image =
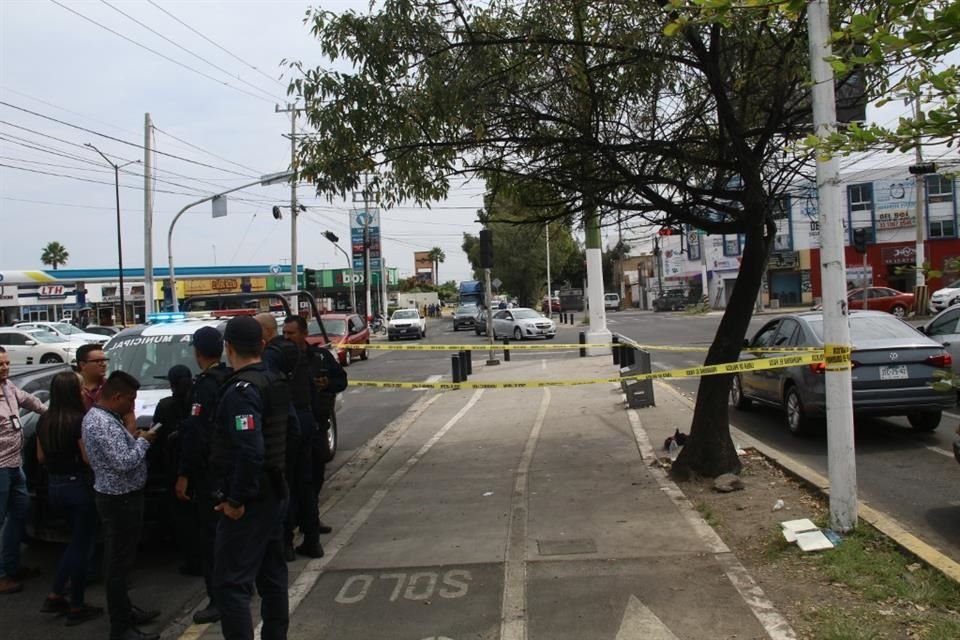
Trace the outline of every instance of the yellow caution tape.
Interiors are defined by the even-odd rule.
[[[589,343],[585,344],[573,343],[516,343],[512,342],[507,345],[495,341],[492,348],[497,351],[503,349],[529,351],[541,351],[564,350],[586,348],[635,348],[650,351],[697,352],[707,352],[709,347],[693,347],[623,343],[607,343],[603,344]],[[357,349],[405,351],[486,351],[492,347],[488,344],[468,344],[464,345],[448,344],[425,344],[421,343],[405,344],[383,343],[370,343],[366,345],[356,345]],[[775,348],[746,348],[741,352],[762,353],[783,353],[800,352],[807,353],[822,352],[823,349],[816,347],[779,347]]]
[[[742,361],[722,364],[670,370],[624,376],[584,379],[525,381],[491,382],[465,382],[459,383],[437,382],[395,382],[351,379],[350,386],[402,389],[435,389],[440,390],[537,388],[559,386],[573,386],[670,378],[697,377],[711,375],[721,375],[745,371],[756,371],[773,369],[824,362],[824,353],[808,353],[786,356]]]
[[[851,354],[852,348],[848,345],[827,344],[824,348],[824,361],[828,370],[844,370],[850,368]]]

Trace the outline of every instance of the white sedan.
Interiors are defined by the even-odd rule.
[[[410,308],[408,309],[398,309],[392,315],[388,323],[387,330],[389,340],[394,340],[405,337],[423,338],[426,334],[426,320],[422,317],[417,309]]]
[[[550,340],[556,336],[556,326],[554,322],[534,309],[519,307],[521,308],[505,309],[494,312],[493,321],[494,337],[510,337],[516,340],[538,337],[543,337]]]
[[[72,363],[75,359],[75,352],[78,345],[62,339],[51,333],[44,331],[2,327],[0,331],[0,344],[8,354],[11,364],[28,364]]]
[[[36,330],[41,330],[54,334],[60,339],[68,341],[77,346],[85,344],[101,344],[107,341],[109,337],[92,333],[87,333],[68,323],[64,322],[57,322],[37,321],[35,322],[22,322],[15,325],[15,328],[29,331]]]

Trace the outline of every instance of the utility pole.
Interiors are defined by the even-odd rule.
[[[915,174],[915,201],[916,233],[915,263],[916,275],[914,297],[917,315],[926,315],[928,293],[924,271],[925,253],[925,238],[926,234],[924,184],[926,178],[924,174]],[[923,116],[920,104],[920,96],[917,92],[913,97],[914,118],[917,123],[922,122]],[[915,142],[915,160],[918,167],[923,166],[921,139],[918,133]]]
[[[290,202],[291,218],[291,240],[290,263],[291,284],[290,286],[291,300],[294,305],[294,313],[299,313],[299,303],[297,293],[299,289],[298,281],[297,228],[298,207],[297,200],[297,180],[295,176],[290,182],[291,190]],[[288,104],[284,110],[275,105],[275,113],[290,113],[290,136],[291,155],[290,170],[296,172],[296,119],[298,110],[295,104]]]
[[[368,323],[372,319],[373,315],[372,310],[371,285],[370,254],[370,242],[369,225],[370,221],[369,200],[369,195],[367,178],[365,175],[363,195],[364,209],[363,240],[364,244],[364,273],[365,295],[365,312]]]
[[[380,272],[381,284],[381,304],[380,313],[385,317],[387,317],[388,303],[387,271],[386,262],[381,250],[381,268]]]
[[[548,310],[547,317],[552,319],[552,292],[551,269],[550,240],[550,229],[549,222],[547,222],[545,227],[546,231],[546,261],[547,283],[547,306]]]
[[[147,316],[155,311],[152,244],[153,222],[152,145],[152,124],[150,114],[146,112],[145,117],[144,146],[144,279],[144,321],[148,320]]]
[[[823,288],[823,317],[826,364],[825,378],[831,526],[842,533],[855,529],[857,522],[857,496],[850,360],[850,335],[845,286],[845,261],[840,203],[839,157],[832,154],[827,160],[818,154],[816,169],[821,250],[821,268]],[[833,70],[827,61],[831,56],[828,0],[810,0],[808,7],[809,48],[811,61],[813,121],[816,134],[824,140],[836,129],[836,112]]]

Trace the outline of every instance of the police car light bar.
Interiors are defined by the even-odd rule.
[[[188,317],[186,313],[178,312],[162,312],[158,313],[152,313],[147,315],[147,323],[160,323],[184,320]]]

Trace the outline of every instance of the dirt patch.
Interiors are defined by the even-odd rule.
[[[807,554],[783,540],[779,522],[808,517],[822,527],[829,521],[827,502],[751,449],[742,457],[744,490],[723,494],[712,491],[712,481],[685,482],[679,485],[703,517],[715,529],[794,628],[800,638],[812,640],[867,640],[879,639],[956,640],[960,636],[960,586],[903,553],[869,525],[863,524],[835,549]],[[773,510],[777,500],[783,500],[783,509]]]

